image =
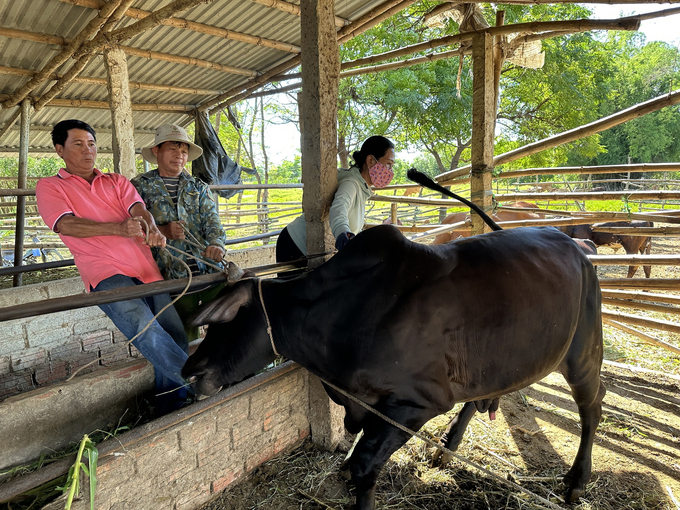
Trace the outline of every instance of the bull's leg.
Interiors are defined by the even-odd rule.
[[[409,440],[410,435],[391,425],[376,416],[369,416],[364,423],[364,435],[357,444],[350,460],[350,468],[352,481],[356,489],[356,510],[374,510],[375,504],[376,481],[382,467],[392,454]],[[416,416],[423,411],[403,407],[398,410],[385,413],[392,416],[398,422],[413,430],[417,430],[424,424],[424,420]]]
[[[604,385],[599,380],[599,374],[595,385],[593,380],[580,384],[570,384],[573,396],[578,406],[581,425],[581,438],[578,452],[572,466],[563,479],[566,488],[565,501],[572,503],[581,497],[590,478],[592,467],[592,448],[597,427],[601,418],[602,400],[606,392]]]
[[[439,444],[452,451],[456,451],[463,437],[465,431],[476,411],[475,406],[473,402],[466,402],[461,410],[449,423],[445,431],[440,438]],[[443,466],[447,464],[451,461],[452,456],[437,449],[433,456],[433,465],[439,465]]]
[[[651,252],[651,238],[652,237],[648,238],[645,244],[644,249],[640,252],[649,255]],[[643,266],[644,271],[646,279],[651,277],[651,266]]]

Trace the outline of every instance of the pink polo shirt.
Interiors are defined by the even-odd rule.
[[[91,184],[81,177],[69,173],[62,167],[56,176],[39,179],[36,186],[36,195],[39,212],[46,225],[57,232],[72,254],[87,291],[106,278],[119,274],[136,278],[145,283],[163,280],[150,250],[141,237],[129,238],[113,235],[82,238],[63,235],[54,228],[63,216],[70,215],[99,222],[121,222],[131,216],[129,210],[135,204],[143,201],[130,181],[122,175],[111,173],[103,173],[95,169],[96,176]]]

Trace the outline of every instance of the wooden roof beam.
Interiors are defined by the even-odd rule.
[[[273,79],[299,65],[301,61],[300,56],[295,56],[267,71],[263,74],[244,84],[238,85],[221,95],[205,102],[198,107],[199,111],[209,111],[218,110],[246,98],[255,90],[265,84],[277,80]],[[338,42],[345,42],[361,32],[358,28],[365,25],[369,27],[378,24],[377,17],[383,15],[389,10],[391,16],[415,2],[415,0],[386,0],[385,2],[368,13],[354,21],[349,25],[337,32]]]
[[[264,38],[200,23],[190,21],[179,18],[170,18],[162,21],[162,25],[183,29],[214,36],[224,39],[237,41],[258,46],[271,48],[290,53],[300,53],[299,46],[279,41]],[[101,0],[59,0],[62,2],[83,7],[95,9],[100,9],[107,3]],[[125,12],[125,16],[139,20],[149,16],[151,12],[135,8],[130,8]]]
[[[193,88],[140,82],[130,82],[128,86],[132,89],[157,91],[210,96],[211,95],[221,94],[223,91],[218,90]],[[3,66],[0,66],[0,74],[4,74],[18,76],[32,76],[36,73],[30,70]],[[74,78],[73,82],[78,83],[102,86],[107,86],[106,79],[100,78],[79,76]],[[53,72],[47,78],[51,80],[57,80],[62,76]]]
[[[226,73],[252,77],[258,76],[258,72],[251,70],[228,66],[213,62],[194,58],[175,55],[153,51],[134,48],[126,46],[119,46],[126,54],[151,59],[168,61],[193,66],[211,69]],[[59,45],[61,46],[70,44],[70,40],[59,36],[54,36],[15,29],[0,27],[0,36],[14,38],[36,42]],[[47,76],[51,75],[51,72],[45,75]]]
[[[137,103],[132,103],[132,111],[156,111],[166,113],[176,113],[191,112],[196,109],[196,105],[175,104]],[[109,109],[109,103],[105,101],[98,101],[61,98],[63,99],[52,99],[48,106],[53,107],[72,107],[98,109]],[[9,96],[5,94],[0,94],[0,101],[6,100]],[[38,100],[34,96],[33,101]]]
[[[282,11],[300,17],[300,6],[292,3],[286,2],[282,0],[249,0],[252,2]],[[335,27],[343,27],[351,23],[350,21],[335,15]]]
[[[44,81],[46,76],[52,73],[62,64],[71,57],[76,50],[103,26],[119,5],[122,0],[113,0],[106,4],[103,9],[99,11],[95,17],[89,21],[85,28],[56,55],[30,80],[21,87],[5,101],[1,105],[2,108],[9,108],[14,106],[23,100],[27,95]]]

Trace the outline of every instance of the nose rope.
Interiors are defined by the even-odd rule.
[[[260,300],[265,317],[267,325],[267,332],[270,340],[271,346],[274,352],[275,356],[279,357],[280,355],[276,348],[273,337],[271,324],[266,309],[263,297],[262,286],[262,278],[257,278],[258,291]]]
[[[90,362],[80,367],[69,376],[66,380],[67,382],[71,380],[81,371],[94,363],[118,353],[125,349],[135,340],[146,331],[159,316],[167,309],[175,303],[187,293],[192,281],[192,277],[190,269],[185,261],[173,255],[168,250],[168,254],[174,259],[177,260],[185,266],[189,275],[187,284],[183,291],[160,310],[146,325],[146,326],[133,337],[126,342],[118,349],[105,355],[100,355]],[[145,233],[148,240],[149,228],[149,224],[141,217],[137,219],[145,228]],[[181,387],[176,388],[180,389]]]

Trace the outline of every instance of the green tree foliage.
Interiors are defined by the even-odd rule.
[[[341,82],[339,126],[340,138],[349,146],[372,134],[382,134],[392,137],[401,149],[413,148],[424,149],[432,156],[437,165],[437,172],[447,171],[468,162],[471,133],[472,86],[471,57],[460,60],[453,58],[385,72],[352,77]],[[611,58],[603,44],[590,34],[575,34],[543,41],[546,65],[540,69],[528,69],[506,62],[501,77],[501,98],[497,131],[497,154],[595,120],[607,82],[613,70],[610,64]],[[343,46],[341,50],[343,62],[349,60],[457,33],[458,25],[450,20],[439,28],[426,28],[422,17],[435,4],[424,1],[413,5],[405,14],[386,21]],[[588,18],[591,11],[578,5],[534,5],[530,6],[506,6],[506,23]],[[602,150],[596,136],[586,140],[539,154],[514,165],[518,166],[563,164],[572,152],[591,159]],[[493,23],[495,12],[490,6],[484,6],[484,13],[489,23]],[[453,48],[439,48],[443,51]]]
[[[605,95],[598,108],[598,117],[604,117],[677,89],[680,82],[680,50],[660,41],[646,44],[642,35],[628,32],[611,32],[603,43],[606,52],[612,56],[614,71],[609,75],[605,85]],[[585,161],[586,164],[601,165],[629,163],[647,163],[680,161],[680,107],[672,106],[632,120],[601,133],[601,143],[606,151]]]

